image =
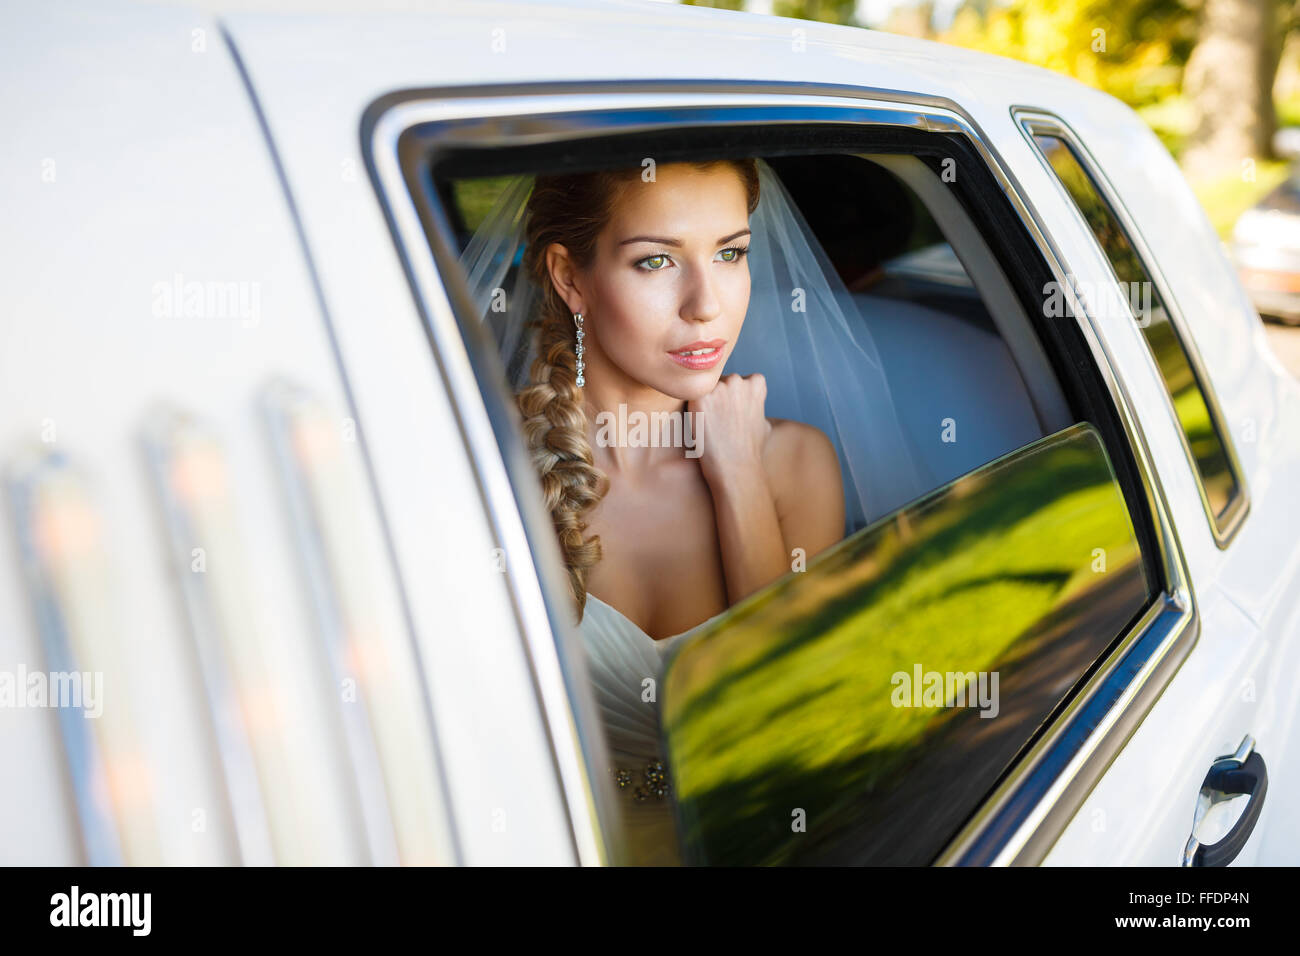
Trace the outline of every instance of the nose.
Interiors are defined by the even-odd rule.
[[[715,279],[710,268],[706,268],[692,270],[692,278],[680,315],[688,321],[699,323],[711,321],[719,317],[722,311],[722,305],[715,286]]]

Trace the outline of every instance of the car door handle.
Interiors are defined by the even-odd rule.
[[[1208,867],[1225,867],[1241,852],[1255,827],[1266,796],[1268,782],[1266,766],[1262,755],[1254,751],[1255,739],[1247,734],[1234,755],[1219,758],[1212,766],[1201,788],[1191,836],[1184,851],[1183,866]],[[1214,806],[1242,794],[1248,795],[1246,806],[1231,830],[1216,843],[1205,846],[1198,841],[1197,830],[1206,813]]]

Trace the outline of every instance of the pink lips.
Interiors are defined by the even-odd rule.
[[[723,359],[723,348],[725,340],[718,339],[709,341],[698,341],[669,352],[669,356],[680,365],[686,368],[694,370],[706,370],[714,367]],[[683,354],[692,352],[698,354]]]

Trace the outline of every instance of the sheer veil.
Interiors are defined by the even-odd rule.
[[[759,158],[760,201],[750,220],[751,298],[744,325],[723,373],[763,373],[767,382],[766,415],[805,422],[821,429],[837,447],[843,476],[847,535],[932,488],[932,480],[909,450],[882,363],[870,331],[870,314],[862,314],[773,168]],[[503,190],[460,258],[478,314],[491,329],[514,391],[525,386],[535,343],[526,325],[540,296],[519,265],[523,253],[525,207],[534,177],[518,176]]]

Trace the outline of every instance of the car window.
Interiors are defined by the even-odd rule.
[[[1084,218],[1111,265],[1125,299],[1138,322],[1161,375],[1186,440],[1214,527],[1221,533],[1226,525],[1225,517],[1240,495],[1241,487],[1230,460],[1221,427],[1217,427],[1207,401],[1204,384],[1197,379],[1184,344],[1174,326],[1162,295],[1111,204],[1104,198],[1095,180],[1085,169],[1076,150],[1061,137],[1038,132],[1032,137]]]
[[[598,714],[606,747],[582,752],[614,859],[623,862],[943,861],[1009,852],[1034,860],[1045,838],[1029,815],[1046,800],[1055,820],[1093,778],[1093,763],[1060,778],[1084,740],[1100,755],[1119,748],[1097,722],[1141,681],[1134,671],[1103,666],[1120,652],[1135,666],[1159,650],[1185,651],[1189,604],[1176,554],[1164,547],[1163,498],[1146,494],[1150,465],[1121,414],[1122,395],[1104,379],[1083,323],[1046,318],[1044,284],[1065,269],[1025,225],[1026,211],[968,136],[868,124],[821,150],[816,128],[709,125],[601,136],[590,124],[622,122],[618,112],[548,117],[556,141],[534,142],[532,114],[514,138],[476,126],[469,101],[463,118],[412,127],[401,183],[413,199],[497,440],[532,554],[504,560],[510,574],[536,566],[560,657],[585,660],[568,689],[580,713]],[[928,490],[891,511],[847,524],[844,539],[649,657],[647,646],[630,653],[640,699],[610,709],[599,699],[610,682],[625,684],[613,647],[593,650],[592,609],[575,630],[556,536],[528,458],[491,307],[484,313],[461,258],[500,195],[534,172],[637,166],[648,155],[660,162],[761,156],[778,174],[869,326],[912,448],[931,455]],[[951,708],[960,675],[970,674],[977,703],[983,675],[986,706]],[[892,706],[906,679],[920,688],[919,706]],[[645,751],[619,750],[612,742],[646,730]],[[1137,699],[1146,707],[1162,683],[1152,679]],[[397,229],[411,256],[415,232]],[[1180,603],[1157,599],[1168,588]]]
[[[700,863],[931,862],[1087,668],[1149,603],[1157,586],[1145,566],[1122,492],[1095,426],[1075,419],[1036,338],[989,246],[935,172],[912,156],[814,155],[769,158],[855,302],[880,354],[910,446],[926,467],[931,493],[879,521],[849,520],[846,539],[814,563],[724,614],[682,646],[663,676],[663,759],[611,768],[628,802],[676,799],[680,860]],[[514,177],[450,178],[439,187],[462,252]],[[632,812],[631,860],[653,851],[636,831],[638,808]],[[961,441],[944,441],[942,425],[960,419]],[[968,689],[953,684],[970,676],[968,706],[948,706]],[[947,682],[937,702],[929,681]]]
[[[923,864],[931,862],[1083,671],[1148,603],[1152,592],[1123,496],[1096,428],[1085,421],[1041,439],[955,481],[846,540],[678,647],[662,678],[663,729],[685,860],[703,864]]]

